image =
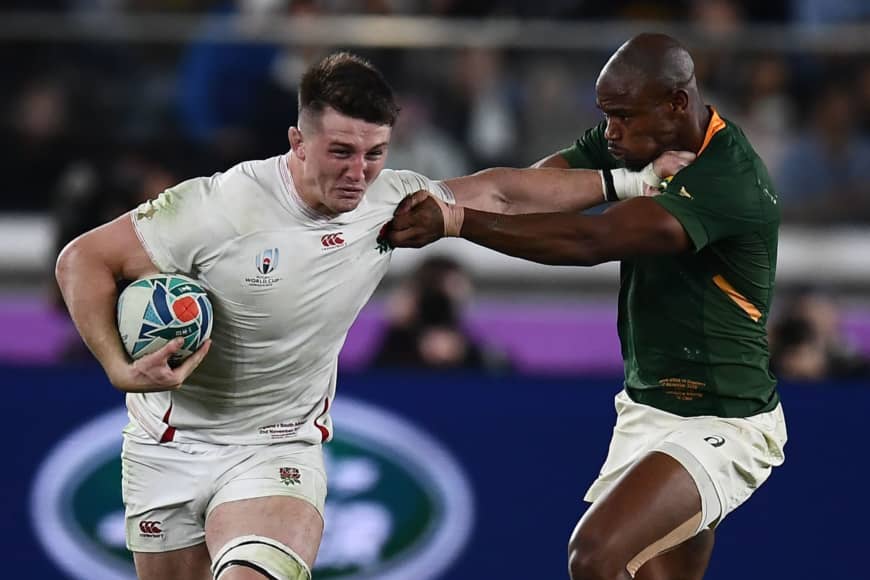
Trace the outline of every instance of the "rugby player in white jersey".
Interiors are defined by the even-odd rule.
[[[402,198],[420,190],[433,191],[442,201],[453,202],[449,186],[412,172],[383,169],[397,108],[390,88],[377,70],[360,58],[343,52],[328,57],[305,72],[300,85],[298,127],[289,128],[290,152],[270,159],[242,163],[225,172],[184,182],[121,217],[75,239],[58,258],[57,279],[76,327],[115,387],[126,393],[130,421],[124,432],[122,488],[126,511],[127,542],[141,580],[181,580],[308,579],[321,541],[326,485],[321,446],[332,437],[329,409],[335,394],[337,359],[349,327],[387,270],[392,251],[379,236]],[[115,326],[116,282],[159,272],[179,272],[193,277],[208,291],[214,307],[213,339],[176,369],[167,364],[178,343],[130,363]],[[463,179],[463,205],[511,212],[534,211],[540,203],[538,187],[523,187],[522,173],[493,171]],[[602,195],[601,177],[597,171],[578,170],[570,187],[555,188],[547,204],[560,208],[581,207]],[[641,191],[640,180],[626,180],[625,195]],[[509,181],[512,199],[504,198]]]

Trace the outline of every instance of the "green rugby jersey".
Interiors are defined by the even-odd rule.
[[[624,361],[626,390],[633,400],[682,416],[715,415],[725,417],[742,417],[772,410],[780,400],[769,367],[769,353],[765,328],[774,287],[780,214],[776,193],[765,166],[739,128],[714,112],[703,145],[695,162],[664,183],[662,193],[653,199],[680,221],[694,245],[694,252],[622,260],[620,271],[618,327]],[[587,132],[571,147],[560,152],[574,168],[617,168],[623,164],[607,153],[603,123]]]

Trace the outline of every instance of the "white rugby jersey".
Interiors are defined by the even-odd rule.
[[[199,281],[209,295],[214,307],[213,344],[207,357],[178,391],[126,395],[129,419],[156,440],[195,441],[234,444],[255,444],[288,441],[319,443],[331,439],[332,427],[329,411],[335,392],[338,355],[349,328],[387,270],[392,252],[377,243],[378,234],[404,196],[424,188],[453,203],[449,189],[414,172],[383,169],[355,210],[329,218],[313,211],[299,198],[287,167],[288,154],[264,160],[244,162],[221,174],[185,181],[131,212],[134,227],[154,263],[164,273],[183,273]]]

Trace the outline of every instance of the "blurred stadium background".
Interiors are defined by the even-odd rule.
[[[860,574],[867,469],[863,412],[870,404],[870,190],[870,3],[866,0],[680,1],[496,0],[7,0],[0,5],[0,129],[2,136],[0,203],[0,370],[8,432],[15,440],[0,534],[9,550],[2,577],[103,579],[132,577],[120,540],[117,454],[120,395],[112,390],[78,340],[57,297],[52,274],[56,254],[66,241],[185,178],[217,172],[240,160],[270,156],[286,151],[286,128],[295,122],[295,83],[305,66],[332,50],[349,49],[373,60],[397,90],[403,106],[387,165],[443,178],[497,165],[523,166],[567,145],[601,116],[594,107],[593,81],[611,51],[638,31],[666,31],[683,41],[695,56],[703,96],[724,116],[741,125],[764,158],[779,188],[783,211],[777,295],[769,328],[791,433],[787,463],[751,501],[723,524],[709,578],[852,578]],[[450,240],[420,251],[396,251],[390,275],[352,330],[342,357],[330,500],[333,526],[321,556],[318,578],[564,578],[566,537],[583,508],[580,499],[605,454],[621,367],[615,328],[616,265],[585,269],[541,267]],[[391,445],[400,432],[430,455]],[[439,292],[424,292],[414,281],[424,280]]]

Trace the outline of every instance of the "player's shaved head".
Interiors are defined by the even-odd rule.
[[[596,84],[596,101],[606,119],[605,135],[611,155],[624,161],[626,166],[633,169],[642,167],[666,150],[684,150],[697,151],[701,146],[711,114],[701,99],[695,75],[693,58],[678,41],[664,34],[643,33],[629,40],[614,53],[603,67]]]
[[[603,68],[597,83],[607,82],[620,86],[636,94],[643,92],[663,94],[674,90],[695,87],[694,70],[694,62],[688,51],[677,41],[671,37],[663,34],[645,33],[634,37],[622,45],[611,57]]]

